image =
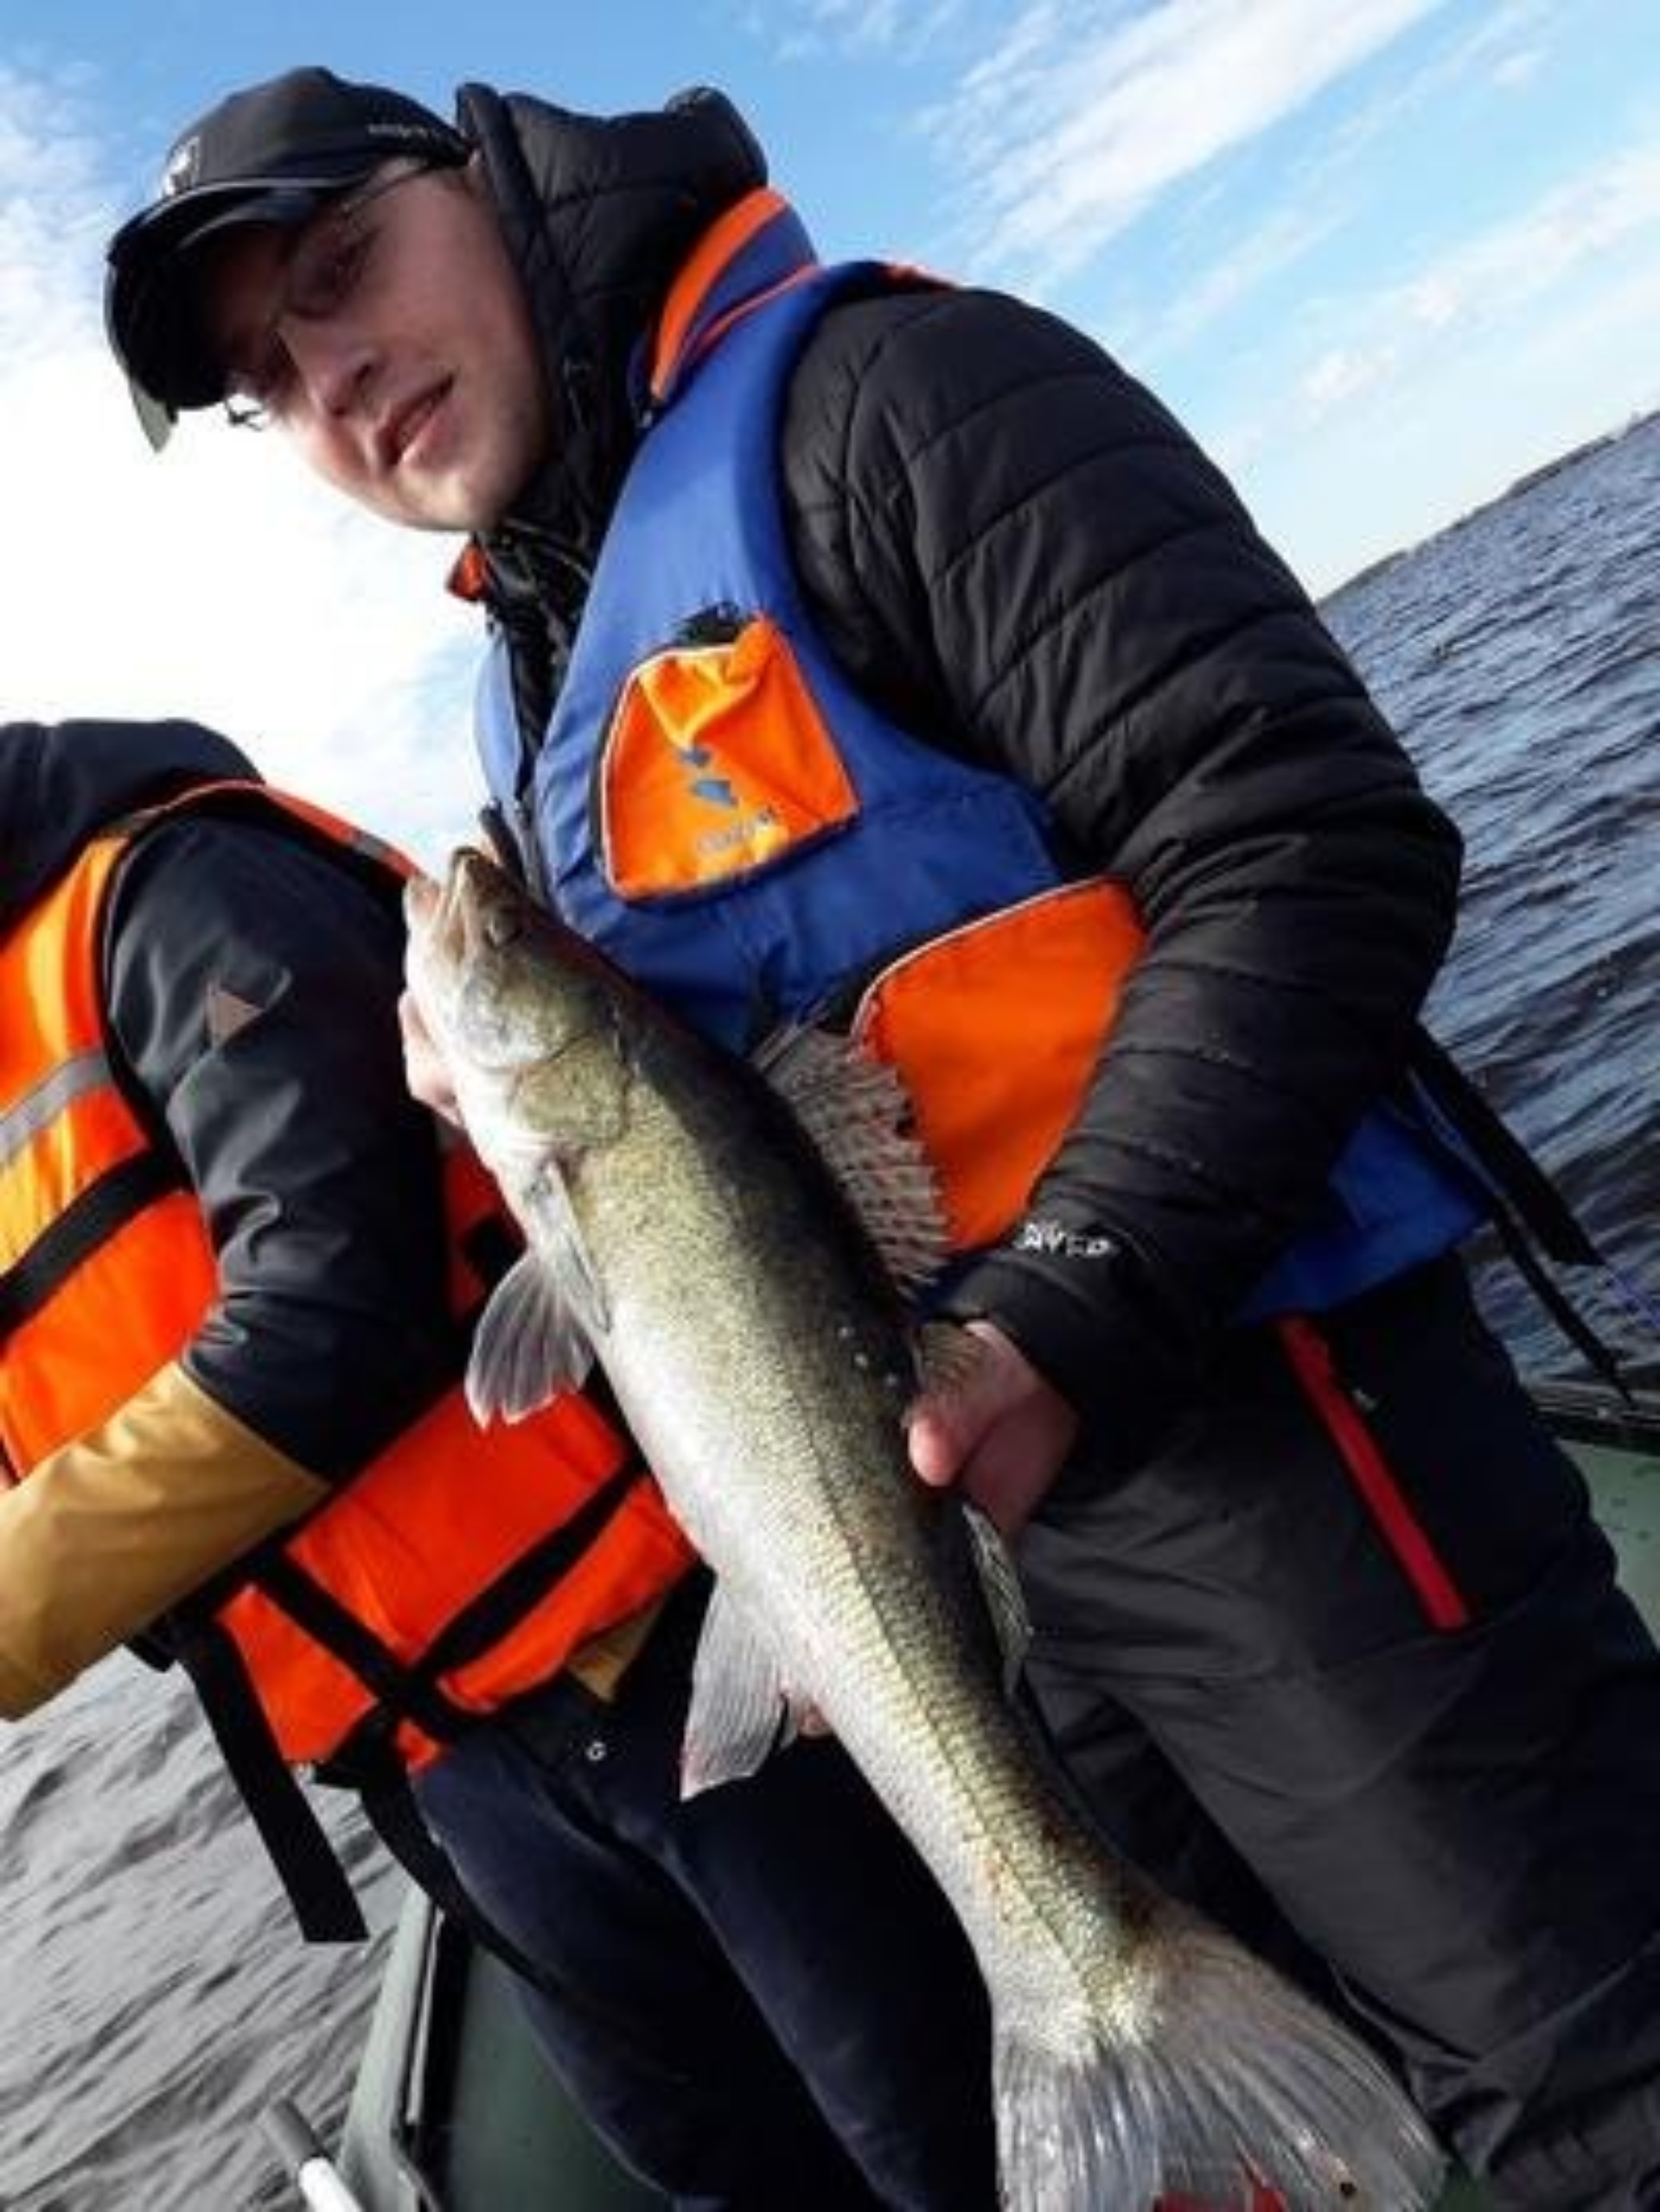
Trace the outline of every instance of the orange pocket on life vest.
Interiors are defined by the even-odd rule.
[[[1097,879],[1058,887],[964,925],[913,950],[876,976],[859,1003],[852,1033],[865,1047],[898,1070],[911,1101],[919,1136],[944,1193],[951,1241],[960,1250],[987,1243],[1011,1227],[1072,1123],[1115,1017],[1122,986],[1146,940],[1133,901],[1121,885]]]
[[[745,619],[731,637],[665,648],[632,670],[611,722],[598,770],[599,841],[603,866],[614,889],[625,898],[673,895],[754,873],[802,843],[843,826],[858,814],[859,800],[788,641],[768,617]]]

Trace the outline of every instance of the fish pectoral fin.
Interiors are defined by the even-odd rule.
[[[1023,1673],[1033,1636],[1030,1614],[1011,1550],[993,1522],[980,1507],[964,1499],[961,1510],[974,1561],[1002,1659],[1005,1691],[1012,1697]]]
[[[547,1162],[525,1196],[527,1231],[573,1320],[591,1341],[607,1333],[610,1326],[610,1303],[597,1269],[594,1266],[564,1178],[556,1165]]]
[[[790,1696],[775,1654],[755,1633],[721,1583],[717,1583],[707,1609],[693,1665],[692,1691],[682,1751],[681,1797],[686,1800],[725,1782],[755,1774],[776,1749],[794,1739],[809,1707]]]
[[[563,1390],[580,1387],[594,1361],[591,1340],[554,1272],[533,1252],[527,1252],[497,1286],[477,1326],[465,1378],[466,1402],[481,1427],[495,1418],[515,1422],[539,1410]]]
[[[785,1029],[763,1042],[753,1062],[790,1109],[850,1202],[897,1286],[914,1289],[934,1277],[949,1256],[949,1231],[938,1182],[914,1127],[911,1101],[898,1071],[845,1036],[808,1024]]]

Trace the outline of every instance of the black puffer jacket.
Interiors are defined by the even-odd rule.
[[[796,559],[831,643],[863,686],[921,736],[1027,780],[1049,801],[1068,864],[1127,879],[1152,933],[1084,1112],[1032,1200],[1035,1218],[1108,1232],[1114,1256],[1072,1259],[1009,1243],[974,1266],[958,1305],[996,1318],[1124,1456],[1145,1450],[1180,1403],[1216,1335],[1306,1217],[1347,1135],[1400,1069],[1413,1021],[1452,933],[1459,845],[1343,654],[1222,477],[1160,406],[1077,331],[1018,302],[986,292],[906,290],[839,304],[814,333],[792,385],[782,468]],[[606,512],[635,433],[627,403],[629,361],[694,231],[764,175],[755,148],[726,105],[712,95],[667,115],[600,122],[468,87],[461,121],[483,144],[559,387],[577,362],[584,425],[493,547],[497,609],[516,638],[527,743],[540,732]]]

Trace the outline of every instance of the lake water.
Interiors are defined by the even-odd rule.
[[[1459,938],[1431,1011],[1435,1026],[1548,1160],[1621,1271],[1654,1284],[1660,1204],[1660,422],[1587,455],[1339,594],[1326,611],[1468,839],[1467,889]],[[277,2096],[293,2095],[325,2126],[339,2118],[381,1947],[329,1953],[300,1945],[185,1692],[122,1656],[97,1670],[43,1716],[0,1736],[0,1830],[5,1864],[0,1976],[0,2212],[239,2212],[284,2202],[258,2118]],[[1487,1282],[1489,1307],[1532,1369],[1571,1371],[1567,1348],[1506,1279]],[[331,1818],[381,1929],[396,1907],[396,1880],[343,1809]],[[1618,1302],[1596,1300],[1610,1332],[1642,1348]]]
[[[1660,417],[1651,419],[1338,595],[1325,611],[1410,746],[1429,787],[1464,829],[1467,865],[1459,934],[1429,1007],[1432,1026],[1548,1165],[1617,1270],[1660,1294]],[[1574,1371],[1574,1359],[1510,1269],[1482,1271],[1485,1306],[1529,1370]],[[1653,1365],[1655,1340],[1593,1276],[1578,1286],[1610,1337],[1646,1369]]]

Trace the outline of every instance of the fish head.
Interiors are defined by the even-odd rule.
[[[520,885],[481,851],[465,847],[455,854],[442,882],[416,875],[405,888],[407,983],[423,1022],[447,1064],[463,1120],[480,1152],[500,1174],[572,1155],[612,1134],[619,1122],[623,1083],[610,974],[600,956],[538,905]]]

